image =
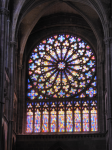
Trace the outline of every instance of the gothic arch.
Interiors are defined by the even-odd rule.
[[[17,12],[18,10],[17,14],[15,11],[14,15],[15,17],[12,27],[13,27],[12,31],[13,31],[12,41],[14,41],[15,37],[15,35],[14,31],[18,31],[18,25],[15,23],[18,22],[19,25],[21,21],[21,17],[22,19],[24,15],[30,10],[32,9],[29,7],[33,7],[32,8],[37,6],[38,5],[40,4],[35,2],[34,2],[32,6],[32,4],[28,5],[27,5],[25,13],[24,11],[22,12],[23,16],[21,14],[22,8],[21,11],[19,5],[16,9]],[[101,3],[93,3],[92,1],[90,2],[92,5],[91,7],[96,11],[99,16],[102,21],[103,19],[102,24],[104,26],[108,24],[104,22],[107,22],[106,14],[105,16],[103,12],[104,12],[104,11]],[[26,42],[31,31],[36,23],[37,23],[38,19],[36,20],[35,20],[33,24],[29,27],[29,30],[22,40],[22,42],[20,48],[21,49],[20,53],[21,57],[20,62],[20,66],[22,63],[23,55]],[[98,30],[96,31],[94,30],[96,30],[94,26],[93,27],[92,23],[89,22],[90,23],[92,28],[93,28],[93,30],[95,33],[97,38],[101,37],[101,34],[99,37],[97,34]],[[22,1],[22,4],[18,3],[21,5],[24,5],[25,3],[25,1]],[[88,22],[88,18],[87,20],[86,16],[84,16],[82,17],[86,18],[87,22]],[[54,2],[53,1],[52,5],[56,4]],[[44,1],[43,3],[44,5],[44,2],[50,2],[48,1]],[[83,2],[81,1],[77,0],[79,1],[75,1],[78,2]],[[70,2],[65,2],[68,3],[70,6]],[[100,8],[100,11],[97,9]],[[21,16],[19,19],[20,14]],[[87,3],[88,5],[90,4],[88,3]],[[101,39],[97,40],[100,41],[100,40]],[[102,43],[99,44],[102,45]],[[40,19],[40,14],[39,17]],[[82,13],[80,14],[82,15]],[[16,19],[17,21],[15,21]],[[45,11],[45,8],[44,9]]]

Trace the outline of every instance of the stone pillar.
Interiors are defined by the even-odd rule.
[[[104,133],[105,131],[105,126],[104,119],[105,115],[104,114],[104,105],[105,107],[104,101],[105,103],[104,98],[104,52],[103,47],[101,42],[97,43],[97,82],[98,98],[98,118],[99,116],[98,120],[98,124],[99,132],[100,132]]]
[[[21,118],[22,120],[21,116],[22,118],[21,107],[21,102],[22,98],[21,93],[22,95],[22,88],[21,90],[22,86],[21,88],[22,76],[22,70],[23,66],[22,65],[18,65],[18,102],[17,111],[18,117],[16,118],[18,119],[17,122],[18,127],[17,125],[17,131],[18,133],[22,133],[22,125]]]
[[[11,41],[10,44],[10,95],[9,110],[9,119],[8,134],[8,150],[11,150],[12,148],[12,132],[13,126],[12,128],[13,124],[13,106],[14,92],[14,52],[16,44],[16,42],[15,41]]]
[[[17,93],[17,79],[18,81],[17,74],[17,63],[18,57],[17,59],[18,55],[18,51],[16,46],[15,53],[14,66],[14,75],[15,73],[14,82],[14,91],[16,95]]]
[[[4,79],[5,65],[6,59],[5,61],[5,56],[6,50],[5,52],[6,48],[6,36],[7,32],[6,25],[8,24],[6,24],[9,13],[10,12],[6,9],[1,7],[0,10],[0,34],[1,32],[0,39],[0,148],[1,150],[1,146],[2,130],[2,119],[3,111],[4,91]]]
[[[6,43],[7,41],[6,54],[6,66],[8,69],[9,65],[9,54],[10,42],[9,43],[10,36],[9,38],[10,34],[10,20],[8,18],[7,23],[7,39]]]
[[[106,72],[105,70],[106,74],[106,80],[107,86],[106,84],[107,88],[106,86],[107,90],[107,123],[108,133],[107,140],[108,146],[107,144],[108,150],[112,150],[112,38],[109,38],[105,40],[105,44],[106,56]]]

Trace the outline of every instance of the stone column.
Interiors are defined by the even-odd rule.
[[[10,34],[10,20],[8,18],[7,23],[7,39],[6,43],[7,41],[6,54],[6,66],[8,69],[9,65],[9,54],[10,42],[9,43],[10,36],[9,38]]]
[[[20,133],[22,132],[21,119],[22,116],[21,111],[21,103],[22,95],[21,97],[22,91],[21,87],[22,77],[22,71],[23,65],[18,65],[18,98],[17,111],[18,116],[17,117],[17,126],[18,124],[17,128],[17,132]]]
[[[7,32],[6,27],[7,18],[9,14],[9,11],[6,9],[1,7],[0,10],[0,34],[1,32],[0,37],[0,148],[1,150],[1,145],[2,129],[2,121],[3,109],[3,105],[4,101],[3,103],[4,97],[4,79],[5,65],[6,59],[5,61],[5,56],[6,50],[5,52],[6,48],[6,36]]]
[[[107,86],[106,84],[107,88],[106,86],[107,90],[107,122],[108,128],[107,126],[108,130],[108,138],[107,136],[108,140],[107,138],[108,144],[108,149],[111,150],[112,150],[112,38],[109,38],[105,40],[105,44],[106,56],[106,80]]]
[[[14,66],[14,75],[15,73],[14,82],[14,91],[16,95],[17,93],[17,79],[18,81],[17,72],[17,61],[18,57],[17,59],[18,55],[18,50],[16,46],[15,53]]]
[[[8,134],[8,150],[11,150],[12,148],[12,132],[13,126],[12,128],[13,124],[13,106],[14,92],[14,54],[16,43],[15,41],[11,41],[10,44],[10,94],[9,109],[9,119]]]
[[[97,47],[97,82],[98,98],[98,124],[99,132],[103,132],[104,134],[105,129],[104,116],[105,118],[104,113],[104,105],[105,107],[104,102],[105,102],[104,99],[104,50],[101,42],[97,43],[98,46]]]

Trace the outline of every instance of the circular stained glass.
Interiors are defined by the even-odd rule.
[[[65,62],[59,62],[58,65],[58,69],[63,70],[61,69],[65,69]]]
[[[32,52],[28,61],[29,64],[28,69],[28,91],[27,96],[31,99],[35,99],[35,98],[39,99],[58,98],[72,97],[77,95],[88,88],[86,87],[91,83],[94,78],[95,74],[95,70],[96,64],[95,59],[95,55],[88,43],[78,37],[66,34],[62,34],[64,35],[55,35],[51,37],[45,39],[38,44]]]

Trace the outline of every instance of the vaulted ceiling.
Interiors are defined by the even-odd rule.
[[[21,63],[23,56],[25,47],[28,40],[30,38],[29,43],[32,38],[33,38],[32,34],[35,34],[44,29],[47,28],[59,26],[69,26],[67,27],[73,26],[78,28],[83,29],[83,28],[89,31],[88,34],[91,32],[90,37],[94,39],[93,41],[95,41],[92,43],[98,42],[98,40],[104,36],[105,32],[105,26],[108,22],[109,10],[110,5],[109,0],[99,0],[101,1],[93,0],[41,0],[43,1],[37,0],[32,1],[30,0],[26,0],[20,1],[22,2],[16,0],[14,3],[14,9],[15,7],[14,13],[14,17],[16,21],[17,19],[17,24],[13,23],[13,30],[14,30],[18,31],[20,40],[20,47]],[[59,20],[57,19],[60,18]],[[70,20],[68,19],[71,18]]]

